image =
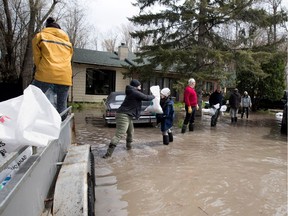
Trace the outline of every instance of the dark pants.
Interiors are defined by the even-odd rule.
[[[216,109],[215,113],[211,118],[211,124],[212,128],[214,126],[216,126],[217,122],[220,112],[220,108],[218,109]]]
[[[195,117],[196,107],[192,107],[192,113],[188,113],[188,107],[186,104],[185,107],[186,115],[183,123],[184,125],[188,125],[188,123],[192,125],[194,123]]]
[[[247,107],[242,107],[241,118],[243,118],[244,114],[245,112],[246,114],[246,118],[248,118],[248,116],[249,108]]]

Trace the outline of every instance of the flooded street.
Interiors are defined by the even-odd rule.
[[[243,216],[287,216],[287,137],[280,134],[280,126],[273,115],[251,113],[248,120],[239,118],[236,125],[230,123],[230,116],[226,113],[220,118],[216,127],[210,128],[210,116],[206,115],[196,118],[194,131],[181,134],[176,121],[174,125],[174,142],[166,146],[162,144],[162,136],[159,128],[136,126],[134,140],[131,151],[127,151],[125,145],[125,138],[120,142],[113,153],[112,158],[106,159],[101,158],[105,153],[108,145],[115,131],[115,127],[104,127],[103,120],[93,109],[75,113],[77,140],[79,144],[90,144],[95,157],[96,189],[96,200],[95,207],[97,216],[202,216],[210,215],[219,216],[227,215],[232,216],[236,215]],[[177,116],[182,119],[182,113]]]

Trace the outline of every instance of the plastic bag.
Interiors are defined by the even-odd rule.
[[[211,116],[215,115],[217,109],[215,108],[210,108],[209,112],[210,110],[210,114]]]
[[[24,91],[24,94],[20,96],[0,103],[0,139],[1,147],[0,151],[3,157],[5,153],[13,151],[20,146],[28,145],[33,146],[46,146],[50,140],[58,139],[61,127],[61,117],[42,91],[37,87],[33,85],[29,85]]]
[[[226,105],[222,105],[220,109],[221,112],[225,112],[227,110],[227,106]]]
[[[57,94],[52,90],[54,89],[49,88],[45,93],[45,94],[48,99],[52,104],[56,109],[57,107]]]
[[[216,103],[213,107],[216,109],[219,109],[220,105],[218,102],[217,105]]]
[[[157,114],[162,114],[163,112],[162,107],[160,105],[160,88],[157,84],[157,86],[151,86],[150,89],[151,92],[155,97],[152,101],[151,105],[150,105],[143,111]]]

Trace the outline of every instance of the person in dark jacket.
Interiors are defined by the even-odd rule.
[[[160,128],[162,133],[163,139],[163,144],[168,146],[169,142],[173,142],[173,136],[171,128],[172,128],[174,119],[174,101],[171,99],[170,94],[171,93],[169,88],[163,88],[160,93],[161,93],[160,96],[161,97],[160,104],[163,111],[163,114],[156,114],[157,122],[162,124]]]
[[[216,110],[214,115],[211,118],[211,127],[212,127],[216,126],[220,111],[220,109],[222,105],[223,96],[221,91],[221,87],[219,86],[217,86],[217,89],[211,94],[209,98],[209,102],[210,106],[214,108],[214,104],[215,105],[219,104],[219,106]]]
[[[111,140],[106,153],[103,158],[111,157],[114,150],[116,146],[124,135],[126,134],[126,146],[127,150],[131,150],[131,144],[133,140],[134,129],[133,122],[133,118],[139,119],[141,111],[142,101],[151,101],[156,97],[152,95],[147,95],[141,92],[141,84],[138,80],[134,79],[130,81],[130,85],[127,85],[125,91],[126,96],[123,102],[119,108],[116,113],[116,130],[115,134]]]
[[[241,101],[241,95],[239,93],[237,88],[235,88],[231,94],[229,98],[230,112],[231,120],[232,124],[233,122],[237,122],[237,115]]]

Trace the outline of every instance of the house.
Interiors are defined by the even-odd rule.
[[[99,51],[75,48],[72,61],[73,75],[73,85],[70,90],[70,96],[69,101],[78,102],[100,102],[104,98],[106,98],[109,93],[113,91],[123,91],[130,82],[130,78],[124,79],[124,74],[128,70],[124,67],[137,64],[132,60],[137,57],[131,52],[129,52],[128,47],[123,44],[120,45],[117,52],[113,52]],[[142,83],[143,92],[149,93],[150,86],[157,84],[161,87],[170,87],[172,90],[173,81],[175,81],[175,74],[174,77],[170,75],[170,77],[163,77],[156,80],[152,80],[149,82]]]
[[[73,85],[70,89],[70,94],[69,101],[78,102],[101,102],[111,91],[123,91],[130,82],[130,78],[124,78],[124,74],[129,71],[124,67],[138,64],[132,60],[136,58],[136,55],[129,51],[127,46],[125,44],[121,44],[118,48],[117,52],[98,51],[85,49],[75,48],[72,61],[73,75]],[[162,74],[163,75],[152,79],[148,82],[143,82],[142,85],[143,92],[147,94],[149,93],[150,86],[158,85],[161,87],[169,87],[172,92],[172,96],[175,96],[177,101],[182,97],[173,89],[173,85],[179,78],[175,72],[171,71],[168,73]],[[199,86],[207,91],[215,90],[216,86],[215,82],[200,82]],[[155,72],[159,72],[160,75],[161,72],[156,70]]]
[[[112,91],[117,91],[124,90],[126,85],[129,84],[130,79],[123,79],[123,73],[125,73],[125,68],[124,70],[123,65],[130,65],[127,61],[128,55],[132,55],[128,51],[127,47],[122,45],[118,52],[108,52],[91,50],[75,48],[72,62],[73,74],[73,85],[70,91],[70,101],[79,102],[98,102],[105,98]]]

